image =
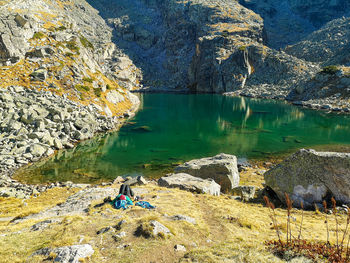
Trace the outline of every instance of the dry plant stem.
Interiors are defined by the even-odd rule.
[[[327,232],[327,242],[328,246],[330,244],[329,241],[329,234],[328,219],[328,215],[327,217],[328,212],[327,205],[326,201],[323,201],[323,206],[325,210],[325,215],[326,219],[325,220]]]
[[[346,261],[350,260],[349,259],[350,254],[348,253],[350,252],[349,248],[350,238],[350,234],[348,237],[348,240],[346,248]]]
[[[344,252],[343,251],[344,246],[342,245],[344,245],[344,241],[348,230],[348,228],[350,221],[350,212],[348,209],[348,213],[346,225],[343,235],[341,242],[341,249],[340,253]]]
[[[339,253],[339,242],[338,227],[338,222],[337,213],[336,206],[336,202],[333,196],[331,199],[331,200],[333,208],[333,212],[335,217],[336,227],[336,239],[337,249]]]
[[[271,203],[272,217],[275,230],[276,228],[276,233],[278,237],[280,243],[282,244],[281,238],[280,236],[278,224],[276,216],[274,209],[276,208],[274,206],[271,202],[270,205]]]
[[[300,225],[298,237],[299,242],[301,238],[302,228],[303,221],[304,215],[304,208],[303,203],[301,200],[300,206],[302,210],[302,215]]]
[[[266,196],[264,196],[264,200],[269,210],[270,216],[272,220],[274,229],[276,230],[276,232],[280,245],[283,246],[280,236],[277,222],[276,215],[274,209],[275,209],[274,204],[270,202],[268,197]]]
[[[286,192],[285,195],[287,207],[287,213],[288,217],[287,218],[287,245],[291,242],[292,238],[291,228],[291,224],[290,219],[291,215],[292,203],[290,199],[288,194]]]

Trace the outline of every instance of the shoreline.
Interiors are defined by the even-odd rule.
[[[21,183],[13,178],[14,174],[15,174],[22,169],[26,169],[28,166],[44,160],[57,154],[57,150],[49,156],[42,157],[29,163],[7,169],[6,173],[2,173],[2,181],[7,181],[8,184],[10,182],[15,183],[19,183],[23,185],[33,185],[26,183]],[[129,109],[127,112],[122,115],[127,117],[119,119],[115,127],[106,131],[98,131],[93,135],[92,139],[99,135],[103,136],[108,133],[118,132],[121,127],[131,118],[135,115],[139,108],[139,105],[135,106],[130,113]],[[280,161],[287,156],[292,153],[298,149],[294,149],[274,156],[269,156],[262,158],[251,158],[249,161],[253,163],[270,162],[275,159],[277,159]],[[312,147],[317,149],[346,147],[346,145],[321,145]],[[86,140],[81,140],[75,142],[73,146],[74,147],[81,142]],[[148,93],[152,93],[155,91],[144,90],[143,93]],[[293,104],[289,100],[283,99],[287,104]],[[158,91],[158,93],[169,93],[163,90],[162,91]],[[135,93],[142,93],[138,90],[132,92]],[[220,94],[223,96],[227,96],[227,94]],[[46,184],[48,183],[40,183],[40,185]],[[191,92],[187,92],[186,94],[191,94]],[[321,109],[313,109],[318,111]],[[341,112],[346,114],[349,112]],[[174,93],[179,94],[179,91]],[[257,98],[260,99],[266,99],[266,98]],[[184,94],[182,91],[180,94]],[[198,94],[203,94],[202,92]],[[272,98],[267,98],[268,100]]]
[[[210,92],[194,92],[189,90],[183,89],[178,90],[163,88],[145,88],[131,91],[133,93],[154,93],[187,94],[214,94],[231,97],[242,97],[254,99],[272,100],[283,101],[291,105],[313,110],[320,111],[327,113],[350,114],[350,103],[348,107],[340,107],[332,105],[332,101],[325,99],[318,99],[306,101],[298,100],[290,100],[285,97],[287,96],[278,95],[274,96],[270,95],[265,96],[261,95],[253,95],[242,93],[238,90],[238,91],[220,93]]]

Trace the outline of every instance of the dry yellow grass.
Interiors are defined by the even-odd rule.
[[[143,197],[151,203],[157,206],[156,210],[148,210],[135,206],[126,210],[115,210],[109,203],[99,207],[93,207],[103,200],[94,201],[87,215],[72,216],[61,218],[61,222],[54,223],[41,231],[29,231],[32,225],[43,220],[28,220],[14,224],[7,221],[0,222],[0,252],[3,262],[22,262],[38,249],[45,247],[57,247],[82,243],[90,243],[96,251],[89,262],[155,262],[219,262],[281,262],[281,260],[265,249],[264,241],[276,238],[267,209],[262,204],[246,203],[231,199],[226,194],[219,197],[207,195],[194,194],[176,189],[167,189],[151,184],[141,187],[148,191]],[[26,201],[27,205],[23,209],[21,200],[7,199],[2,199],[0,205],[0,212],[9,211],[2,216],[16,216],[38,211],[64,201],[66,197],[75,191],[67,192],[61,189],[49,191],[36,198],[32,198]],[[309,211],[304,213],[303,236],[309,240],[326,241],[326,234],[324,220],[324,215]],[[154,238],[148,239],[134,235],[137,228],[141,223],[146,223],[152,220],[157,220],[170,229],[173,235],[166,238]],[[120,231],[110,231],[100,235],[95,233],[102,228],[116,225],[122,218],[128,222],[120,229],[128,234],[120,242],[112,236]],[[277,218],[279,222],[281,234],[284,238],[286,229],[285,225],[286,213],[285,209],[276,209]],[[197,220],[196,225],[183,221],[173,221],[168,218],[177,214],[187,215]],[[296,234],[301,217],[301,212],[294,209],[292,214],[295,218],[292,227]],[[173,246],[177,244],[182,244],[187,248],[187,252],[175,252]],[[334,234],[335,228],[332,217],[330,221],[331,241],[334,242]],[[41,262],[43,257],[31,258],[32,262]],[[125,248],[116,248],[122,244],[130,244]],[[341,216],[340,220],[344,222],[346,216]],[[116,193],[119,186],[115,185]]]

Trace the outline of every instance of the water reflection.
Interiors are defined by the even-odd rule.
[[[329,114],[307,110],[289,105],[283,102],[242,98],[233,98],[214,95],[141,94],[142,107],[136,117],[127,124],[117,133],[110,133],[82,143],[73,149],[60,152],[52,158],[36,164],[20,172],[18,177],[28,182],[62,181],[89,182],[96,182],[112,179],[119,175],[132,174],[143,174],[147,176],[161,175],[172,170],[179,162],[196,158],[213,155],[222,152],[234,154],[240,157],[255,158],[271,156],[302,147],[309,147],[313,145],[332,144],[348,144],[350,140],[349,136],[350,120],[348,116]]]

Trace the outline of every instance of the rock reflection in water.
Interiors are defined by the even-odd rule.
[[[133,119],[118,132],[100,136],[95,139],[80,143],[75,149],[59,152],[53,157],[23,170],[17,177],[28,182],[62,181],[89,182],[98,182],[104,180],[111,180],[119,175],[141,174],[154,177],[170,172],[177,163],[197,158],[215,155],[222,152],[248,158],[261,158],[280,154],[304,147],[328,144],[339,144],[344,145],[350,143],[350,117],[345,115],[328,114],[296,107],[280,101],[225,97],[219,95],[201,94],[188,95],[170,94],[142,94],[143,107]]]

